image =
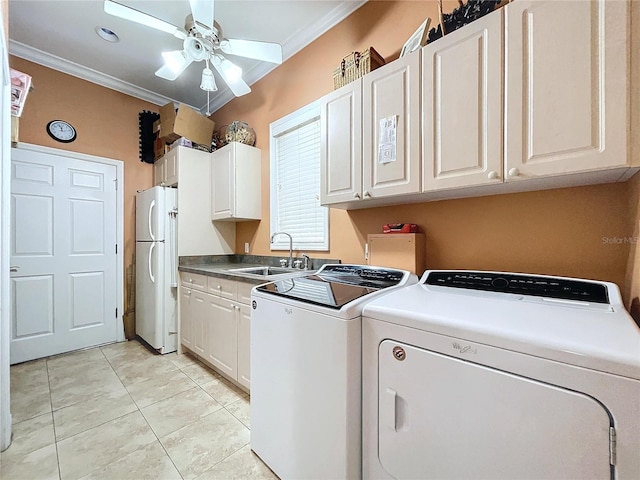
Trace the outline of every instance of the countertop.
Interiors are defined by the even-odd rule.
[[[279,260],[284,257],[278,256],[232,255],[196,256],[179,258],[179,272],[187,272],[255,284],[260,284],[281,279],[309,275],[317,271],[323,264],[332,263],[341,263],[340,260],[312,258],[310,262],[313,268],[307,270],[299,269],[290,269],[285,273],[273,275],[259,275],[235,271],[232,271],[240,268],[263,267],[269,266],[280,268]]]

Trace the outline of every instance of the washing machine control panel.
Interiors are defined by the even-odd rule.
[[[368,286],[372,286],[384,288],[400,284],[407,276],[406,272],[399,270],[378,268],[359,265],[337,264],[339,265],[324,265],[321,270],[316,273],[319,277],[338,277],[342,282]]]
[[[494,272],[462,271],[431,271],[422,282],[427,285],[436,285],[449,287],[518,294],[523,295],[536,296],[568,300],[573,300],[609,304],[609,299],[607,287],[601,283],[538,275],[524,275]]]

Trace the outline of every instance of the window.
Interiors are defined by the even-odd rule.
[[[286,232],[292,236],[294,249],[301,251],[309,250],[324,251],[329,250],[328,229],[328,208],[320,206],[320,110],[319,103],[315,102],[272,123],[270,127],[270,181],[271,185],[270,198],[271,211],[270,232]],[[271,246],[271,250],[289,250],[289,240],[286,235],[278,235]]]

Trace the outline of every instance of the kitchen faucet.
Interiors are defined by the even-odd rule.
[[[283,232],[276,232],[271,235],[270,243],[273,243],[275,237],[280,234],[287,235],[289,238],[289,251],[288,268],[292,268],[293,266],[292,245],[292,237],[289,233]]]

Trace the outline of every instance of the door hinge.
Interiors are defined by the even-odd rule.
[[[118,179],[116,179],[118,178],[114,179],[115,191],[118,191]]]
[[[117,319],[118,317],[118,308],[115,309],[115,315]]]
[[[118,246],[116,243],[115,248],[115,252],[117,255],[118,251]]]
[[[610,460],[610,465],[615,466],[616,464],[616,446],[617,442],[616,437],[616,431],[614,427],[610,427],[609,432],[609,438]]]

